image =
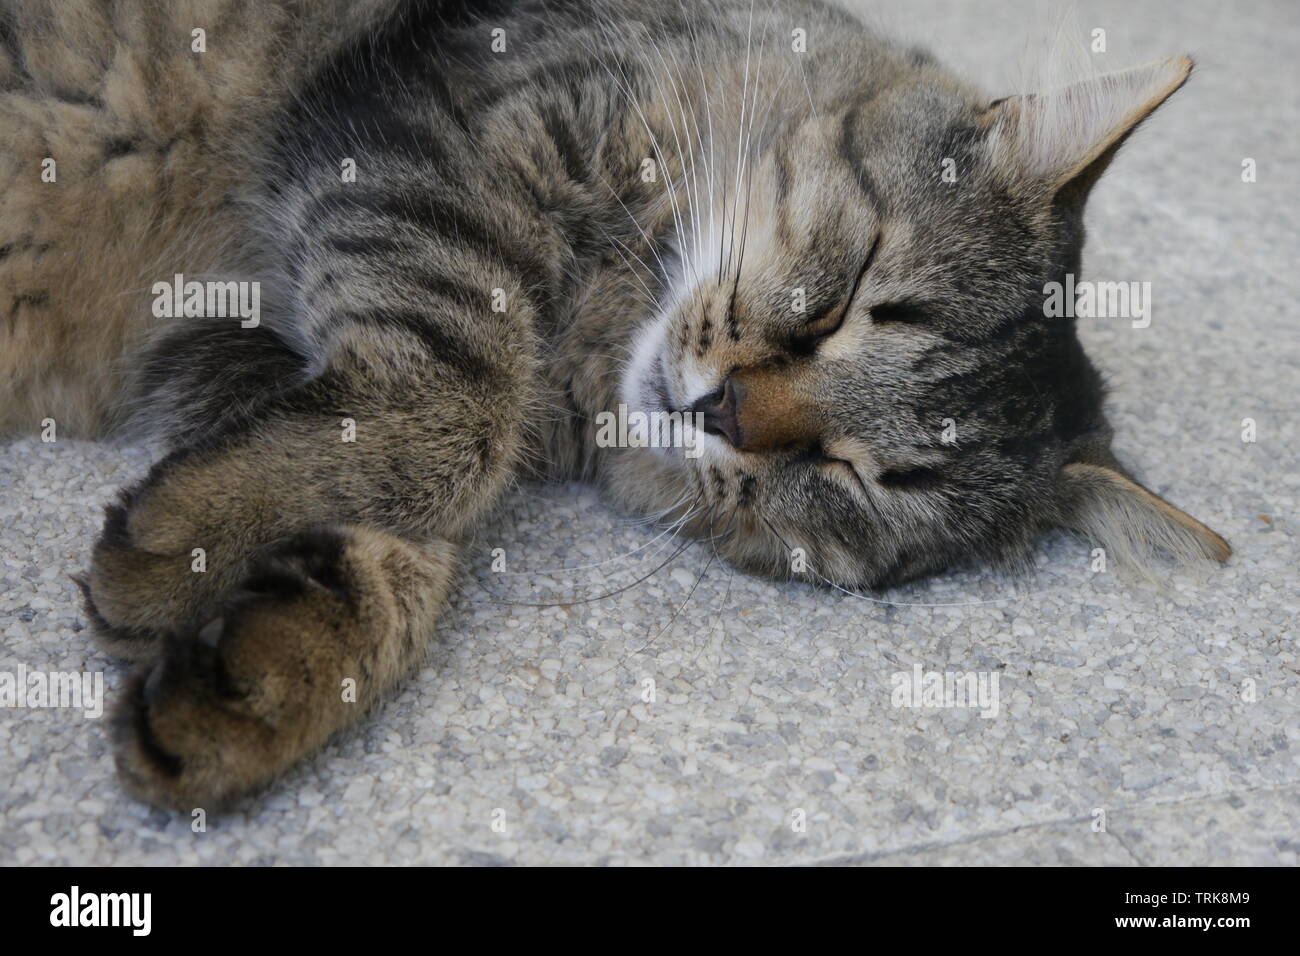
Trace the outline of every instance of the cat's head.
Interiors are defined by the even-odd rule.
[[[690,524],[737,564],[780,575],[792,570],[792,549],[802,549],[812,573],[845,585],[886,586],[965,561],[1020,554],[1041,531],[1058,525],[1078,529],[1121,558],[1159,551],[1224,560],[1231,552],[1221,537],[1131,480],[1112,456],[1101,380],[1081,348],[1072,318],[1048,315],[1044,285],[1080,271],[1083,200],[1127,134],[1186,80],[1192,62],[1178,57],[1045,94],[984,101],[921,64],[884,89],[842,96],[764,136],[738,179],[743,186],[696,213],[663,312],[639,331],[620,392],[634,410],[702,412],[705,432],[698,458],[678,449],[638,451],[614,473],[624,497],[650,508],[698,508]]]

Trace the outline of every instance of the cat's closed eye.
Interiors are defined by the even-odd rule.
[[[825,471],[834,475],[842,480],[848,481],[854,484],[865,493],[866,489],[865,483],[853,464],[847,460],[827,457],[823,457],[818,464]]]
[[[924,467],[886,469],[878,477],[879,483],[888,488],[903,491],[923,491],[936,488],[943,483],[942,476],[933,469]]]
[[[792,350],[798,354],[811,354],[821,342],[833,335],[841,329],[858,295],[863,280],[869,271],[879,245],[878,236],[860,269],[856,275],[842,307],[830,310],[809,319],[804,328],[792,341]]]
[[[894,324],[917,325],[926,323],[929,319],[927,311],[920,304],[908,302],[896,302],[872,306],[868,311],[874,324]]]
[[[847,312],[847,308],[836,308],[822,315],[810,319],[792,344],[794,351],[802,353],[808,353],[815,349],[817,345],[837,332],[843,325]]]
[[[847,312],[846,307],[836,307],[824,311],[810,318],[799,331],[788,340],[788,351],[797,357],[808,357],[815,354],[819,345],[838,331],[843,325]]]
[[[855,485],[865,493],[866,485],[856,467],[848,459],[836,457],[821,446],[816,446],[804,452],[796,461],[802,464],[808,464],[824,474]]]

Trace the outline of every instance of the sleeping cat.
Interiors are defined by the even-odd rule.
[[[1049,316],[1044,287],[1079,273],[1085,197],[1128,134],[1187,79],[1192,63],[1180,57],[1037,94],[993,99],[952,77],[925,53],[888,43],[839,10],[812,0],[526,0],[393,2],[371,6],[338,49],[285,80],[285,94],[230,155],[241,173],[223,201],[171,228],[196,238],[234,229],[224,274],[261,282],[261,319],[173,318],[126,351],[127,391],[117,404],[171,450],[110,509],[82,588],[97,642],[108,652],[140,661],[113,719],[117,763],[127,787],[148,801],[180,808],[217,805],[265,783],[351,723],[419,664],[456,575],[459,542],[518,476],[591,480],[621,507],[679,524],[736,565],[758,573],[854,588],[886,588],[969,560],[1012,561],[1049,527],[1070,527],[1134,562],[1160,550],[1182,559],[1228,557],[1222,538],[1132,480],[1113,457],[1100,377],[1081,349],[1072,318]],[[597,419],[621,411],[676,416],[653,447],[597,440]],[[199,270],[180,248],[150,281]],[[168,168],[168,189],[187,179],[184,164]],[[119,157],[141,147],[119,130]]]

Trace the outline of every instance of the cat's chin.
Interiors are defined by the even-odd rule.
[[[674,521],[688,510],[697,494],[695,481],[689,471],[690,467],[679,458],[674,460],[660,454],[661,450],[649,448],[614,448],[604,457],[603,482],[612,499],[622,507],[634,513],[659,516],[661,520]]]

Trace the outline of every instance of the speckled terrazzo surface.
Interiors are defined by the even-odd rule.
[[[1132,141],[1092,200],[1089,276],[1153,282],[1153,325],[1141,330],[1120,319],[1084,322],[1084,340],[1111,380],[1118,444],[1149,484],[1223,533],[1237,549],[1230,566],[1203,576],[1172,575],[1159,587],[1092,571],[1087,547],[1063,536],[1045,540],[1032,573],[1013,581],[985,571],[956,574],[888,595],[901,607],[733,574],[694,545],[648,580],[607,599],[565,607],[531,606],[618,590],[650,572],[676,549],[578,487],[521,489],[478,538],[475,561],[426,668],[375,716],[269,790],[194,833],[189,822],[124,798],[114,777],[104,723],[67,709],[0,709],[0,863],[446,863],[1295,864],[1300,853],[1300,671],[1296,649],[1300,446],[1294,421],[1300,359],[1296,169],[1300,169],[1300,85],[1293,53],[1300,8],[1286,2],[1222,5],[1080,3],[1080,23],[1105,28],[1116,66],[1183,51],[1199,57],[1194,82]],[[90,648],[69,575],[82,568],[106,499],[149,464],[145,449],[27,438],[0,445],[0,670],[103,671],[110,705],[126,671]],[[1032,35],[1029,4],[947,2],[870,3],[890,30],[929,44],[956,68],[995,83]],[[987,720],[971,709],[894,708],[893,677],[914,668],[999,676],[999,713]],[[1242,158],[1257,160],[1258,183],[1240,182]],[[494,547],[506,549],[507,575],[489,570]],[[1259,440],[1242,443],[1242,419],[1254,419]]]

